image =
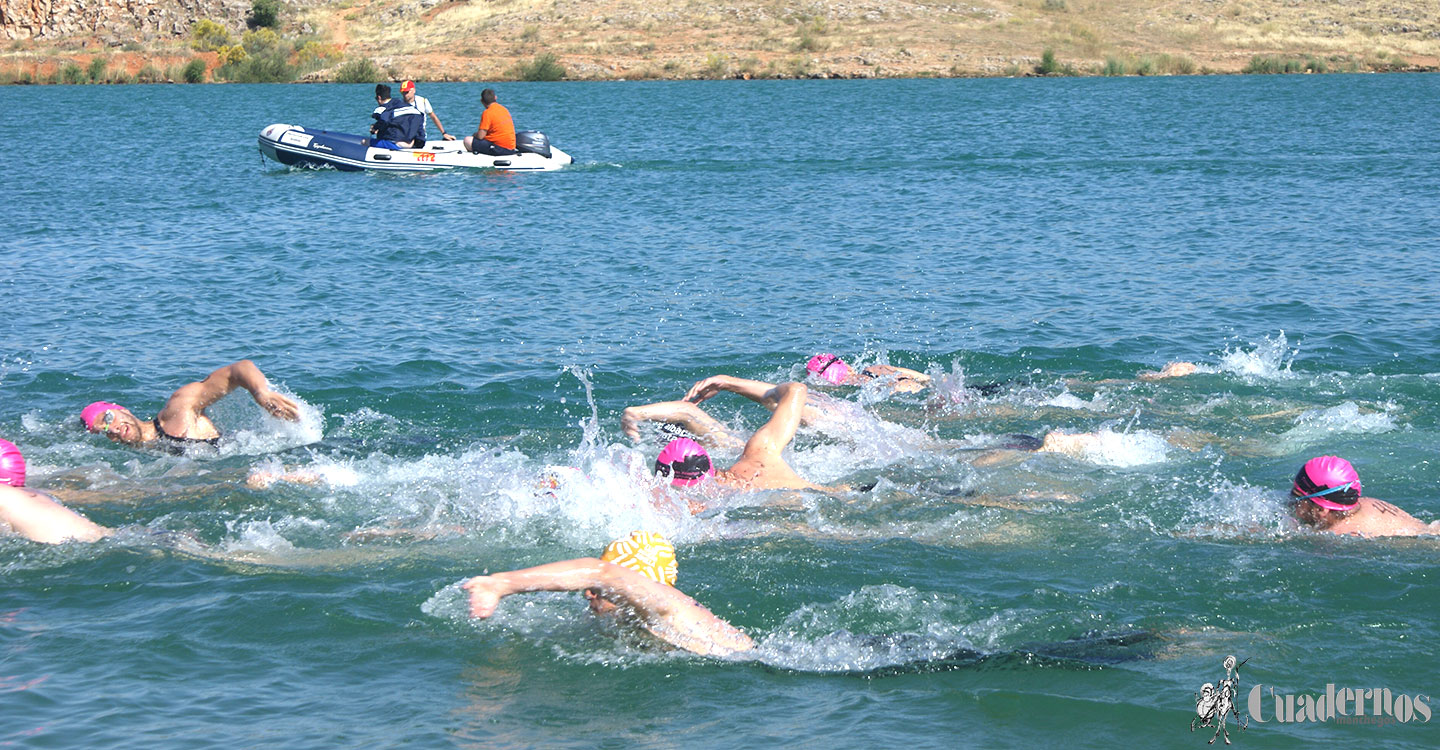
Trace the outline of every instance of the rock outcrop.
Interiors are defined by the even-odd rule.
[[[250,0],[0,0],[0,39],[56,39],[78,36],[94,36],[117,46],[126,41],[142,42],[187,36],[196,20],[208,18],[235,30],[241,29],[251,6]]]

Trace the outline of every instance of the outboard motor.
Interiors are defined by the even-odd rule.
[[[517,152],[525,153],[536,153],[548,159],[552,156],[550,144],[546,135],[537,131],[520,131],[515,134]]]

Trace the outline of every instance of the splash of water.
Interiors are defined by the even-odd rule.
[[[1283,330],[1274,337],[1266,336],[1259,342],[1254,342],[1249,350],[1227,346],[1220,358],[1220,370],[1234,374],[1270,380],[1288,379],[1294,377],[1291,368],[1294,358],[1300,352],[1298,346],[1292,349]],[[1207,367],[1197,371],[1206,371]]]

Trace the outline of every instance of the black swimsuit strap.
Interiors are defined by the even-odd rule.
[[[204,444],[214,446],[218,445],[219,438],[198,439],[194,438],[175,436],[165,431],[160,422],[157,415],[152,421],[158,437],[162,438],[176,444],[184,445],[191,444]]]

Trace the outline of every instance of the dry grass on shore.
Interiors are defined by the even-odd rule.
[[[538,62],[549,61],[569,79],[784,77],[876,77],[1028,75],[1039,69],[1057,74],[1173,74],[1177,73],[1429,69],[1440,67],[1440,3],[1403,0],[976,0],[746,0],[722,3],[688,0],[341,0],[297,9],[287,21],[292,28],[306,25],[345,51],[347,59],[370,58],[387,74],[431,80],[499,80],[530,77]],[[151,51],[157,55],[178,52],[162,45]],[[324,81],[333,68],[312,77]]]
[[[356,51],[373,56],[389,67],[428,72],[432,78],[504,78],[520,62],[544,53],[556,56],[572,78],[654,78],[821,75],[842,77],[996,75],[1030,72],[1048,48],[1077,73],[1105,73],[1107,63],[1150,60],[1192,61],[1148,69],[1154,72],[1241,72],[1257,56],[1327,59],[1330,69],[1383,69],[1440,64],[1440,4],[1393,0],[1382,3],[1359,0],[1297,4],[1281,0],[1226,0],[1190,2],[1143,0],[1001,0],[971,4],[929,0],[870,0],[792,2],[765,0],[719,4],[686,0],[647,3],[630,0],[495,0],[487,2],[444,2],[426,7],[427,0],[352,0],[354,7],[322,6],[315,14],[339,14]]]

